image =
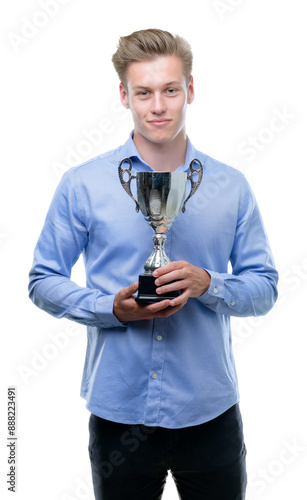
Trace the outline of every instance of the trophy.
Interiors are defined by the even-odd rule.
[[[166,239],[166,233],[176,218],[180,211],[185,212],[186,203],[196,191],[201,183],[203,172],[203,167],[200,161],[196,158],[192,160],[189,167],[190,171],[189,175],[185,172],[137,172],[135,176],[132,173],[132,162],[130,158],[123,158],[120,163],[118,169],[119,178],[122,185],[127,194],[132,198],[135,203],[137,212],[141,211],[146,220],[155,232],[153,237],[154,247],[153,251],[145,263],[144,267],[145,273],[139,276],[139,285],[138,294],[135,300],[141,303],[152,303],[167,299],[172,299],[178,296],[181,292],[179,289],[172,292],[158,295],[156,292],[155,278],[151,274],[157,269],[171,261],[166,254],[164,247]],[[136,178],[137,190],[137,200],[133,195],[131,189],[131,181]],[[190,193],[184,201],[187,179],[191,184]],[[128,168],[121,167],[126,161],[129,165]],[[194,163],[198,163],[199,167],[198,169],[193,168]],[[197,173],[197,181],[193,178]]]

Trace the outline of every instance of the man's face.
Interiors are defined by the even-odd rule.
[[[126,89],[120,84],[120,94],[123,105],[131,110],[134,123],[134,137],[142,141],[160,144],[170,142],[181,133],[185,138],[185,121],[187,104],[193,101],[194,95],[193,80],[187,85],[181,61],[177,56],[162,56],[150,61],[135,62],[129,65],[127,72],[127,85]]]

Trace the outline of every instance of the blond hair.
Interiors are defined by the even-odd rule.
[[[126,89],[127,87],[127,71],[129,64],[135,62],[152,60],[160,56],[170,56],[175,55],[182,61],[183,69],[188,85],[192,70],[193,55],[189,43],[181,37],[159,29],[147,29],[134,32],[128,36],[120,37],[116,53],[112,57],[113,64],[121,82]]]

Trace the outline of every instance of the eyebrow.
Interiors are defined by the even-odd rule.
[[[168,82],[162,86],[168,87],[166,86],[174,86],[172,85],[182,86],[181,82],[175,81],[171,81],[173,82]],[[150,88],[150,86],[145,86],[137,85],[133,87],[132,86],[132,90],[137,90],[141,89],[145,90]]]

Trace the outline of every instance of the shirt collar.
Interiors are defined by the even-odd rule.
[[[138,171],[155,171],[152,167],[144,161],[133,140],[133,130],[128,139],[121,149],[121,160],[126,157],[130,158],[133,163],[133,167]],[[185,162],[184,164],[179,166],[176,170],[178,172],[185,171],[189,168],[190,162],[197,156],[197,152],[187,136],[187,148]]]

